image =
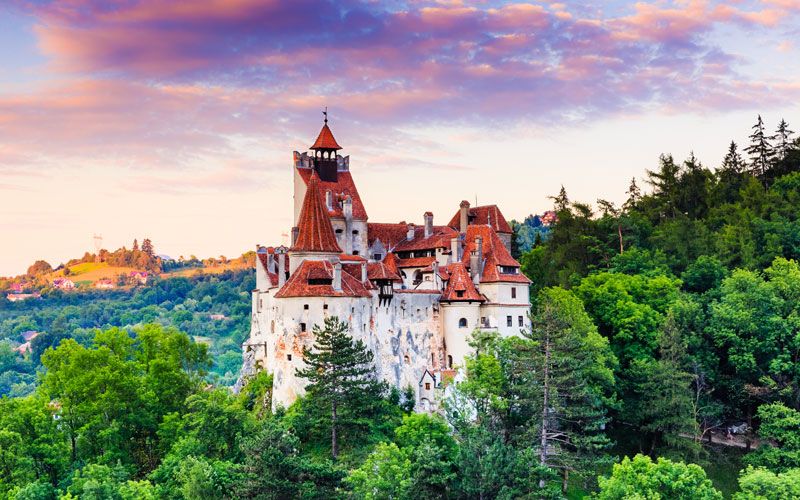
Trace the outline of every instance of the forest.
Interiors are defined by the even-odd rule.
[[[238,395],[229,390],[249,316],[252,272],[162,280],[147,288],[101,296],[53,293],[36,302],[6,305],[0,311],[0,332],[6,339],[34,329],[46,332],[23,359],[0,340],[0,467],[0,497],[19,499],[397,498],[486,499],[536,498],[661,499],[780,499],[800,497],[800,146],[784,120],[771,133],[759,117],[744,149],[733,143],[713,170],[692,155],[681,161],[664,153],[641,185],[633,180],[620,207],[601,198],[590,203],[571,200],[565,187],[552,199],[558,220],[531,241],[529,232],[512,245],[532,284],[532,329],[510,339],[479,331],[472,333],[473,353],[461,368],[462,376],[444,389],[441,415],[416,414],[409,390],[398,391],[375,379],[370,351],[349,336],[347,324],[334,317],[314,327],[315,344],[304,353],[307,394],[288,408],[272,408],[268,372],[251,377]],[[211,311],[228,317],[220,324],[205,319]]]

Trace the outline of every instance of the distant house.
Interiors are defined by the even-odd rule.
[[[111,289],[115,288],[115,284],[112,280],[107,278],[104,278],[97,281],[94,286],[98,289]]]
[[[210,319],[215,320],[222,320],[226,319],[226,316],[223,314],[211,314],[210,317]]]
[[[25,342],[14,349],[15,351],[21,355],[23,355],[30,352],[31,350],[31,346],[30,342]]]
[[[21,336],[23,338],[24,342],[29,342],[36,338],[39,334],[39,332],[34,330],[30,330],[22,333]]]
[[[148,277],[148,271],[131,271],[129,275],[129,280],[136,283],[143,285],[147,283]]]
[[[63,290],[71,290],[75,288],[75,285],[73,281],[67,278],[55,278],[52,283],[55,288]]]
[[[551,210],[544,212],[540,219],[543,226],[548,227],[552,225],[553,223],[557,222],[557,217],[556,212]]]
[[[10,288],[11,293],[22,293],[24,292],[24,288],[26,284],[23,282],[19,282],[21,283],[13,283]]]
[[[37,292],[32,293],[10,293],[6,296],[9,301],[14,302],[23,301],[29,299],[36,298],[40,298],[40,294]]]

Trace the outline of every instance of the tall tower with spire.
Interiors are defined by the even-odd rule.
[[[318,189],[321,202],[333,228],[336,240],[343,253],[353,255],[365,255],[368,247],[367,222],[367,215],[349,168],[349,156],[342,156],[338,153],[342,148],[334,136],[328,122],[327,107],[323,112],[324,119],[322,127],[316,139],[307,152],[294,152],[294,222],[292,246],[298,236],[301,223],[301,214],[307,190],[310,189],[312,174],[318,177]]]
[[[324,118],[324,124],[315,142],[310,148],[314,153],[314,168],[318,174],[321,180],[328,182],[337,182],[337,152],[342,149],[335,139],[331,130],[328,125],[327,106],[323,112]]]

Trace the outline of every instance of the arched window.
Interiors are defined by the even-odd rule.
[[[413,278],[413,284],[416,285],[420,284],[422,281],[422,274],[420,270],[416,270],[414,273]]]
[[[460,328],[466,328],[467,326],[467,319],[465,318],[460,318],[458,324]]]
[[[404,361],[406,365],[410,364],[410,358],[408,354],[407,354],[405,355],[404,356]]]

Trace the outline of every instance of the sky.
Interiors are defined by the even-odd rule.
[[[422,213],[431,210],[438,224],[449,220],[462,200],[499,205],[508,219],[544,212],[563,184],[572,200],[594,203],[599,198],[621,201],[632,177],[647,189],[642,178],[664,152],[682,160],[692,152],[708,167],[718,166],[731,139],[744,144],[758,113],[772,130],[783,117],[793,126],[800,118],[800,0],[539,2],[457,1],[194,0],[186,3],[155,0],[6,0],[0,8],[0,276],[22,274],[34,260],[45,259],[54,266],[94,249],[93,235],[102,235],[104,248],[130,247],[133,239],[151,238],[158,254],[235,257],[259,244],[285,244],[292,218],[292,151],[306,151],[320,130],[324,106],[328,107],[331,127],[349,163],[371,221],[422,223]]]

